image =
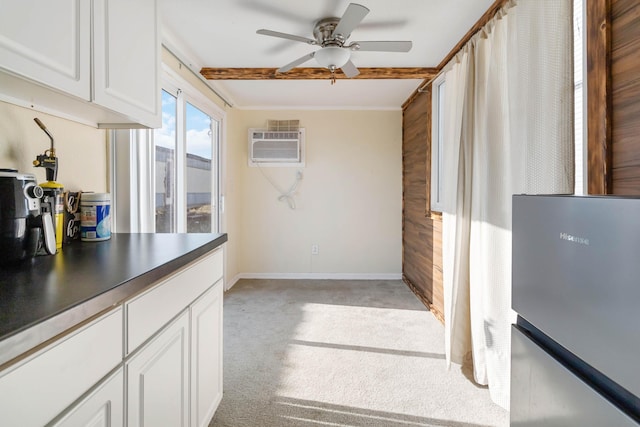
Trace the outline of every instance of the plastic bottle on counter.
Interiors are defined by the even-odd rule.
[[[80,199],[80,219],[81,223],[80,230],[80,236],[82,241],[102,241],[110,239],[111,235],[111,222],[110,209],[111,201],[109,193],[82,193]]]
[[[51,214],[53,219],[54,225],[56,246],[56,250],[59,251],[62,249],[63,243],[64,208],[63,199],[64,188],[62,184],[54,181],[48,181],[40,184],[40,186],[43,190],[44,194],[42,200],[49,203],[51,207]]]

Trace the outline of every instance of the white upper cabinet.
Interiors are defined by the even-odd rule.
[[[160,62],[160,37],[158,13],[156,0],[94,0],[94,39],[93,43],[94,53],[94,85],[93,98],[95,102],[108,108],[138,119],[149,127],[161,127],[160,114],[159,66]]]
[[[160,36],[157,0],[59,0],[46,2],[35,0],[0,0],[0,100],[6,101],[97,127],[118,128],[161,127],[159,74],[160,66]]]
[[[88,101],[90,100],[90,46],[91,34],[90,22],[91,4],[83,0],[69,0],[49,2],[34,0],[13,1],[9,0],[0,0],[0,25],[0,63],[2,67],[11,72],[58,89]]]

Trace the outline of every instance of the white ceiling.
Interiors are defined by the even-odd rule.
[[[351,0],[160,0],[164,43],[192,68],[198,70],[202,67],[230,68],[241,67],[277,68],[319,48],[302,43],[256,34],[256,30],[264,28],[314,39],[312,32],[315,22],[324,17],[341,17]],[[357,67],[436,67],[495,0],[354,0],[371,10],[347,41],[388,40],[413,40],[413,49],[407,53],[352,52],[352,60]],[[328,80],[209,81],[212,86],[237,108],[275,108],[398,109],[423,80],[338,80],[334,86]],[[304,67],[318,66],[312,59]]]

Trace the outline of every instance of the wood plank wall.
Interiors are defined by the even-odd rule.
[[[442,280],[442,220],[440,216],[431,214],[429,210],[430,179],[431,125],[431,85],[425,91],[416,94],[403,110],[403,239],[403,279],[407,284],[440,321],[444,321],[443,285]]]
[[[611,42],[610,13],[608,0],[587,0],[586,7],[586,19],[585,23],[587,43],[587,76],[586,80],[587,100],[587,149],[588,157],[587,172],[588,194],[607,194],[611,188],[611,126],[610,105],[611,97],[610,64]]]
[[[611,169],[612,179],[611,194],[640,195],[640,2],[636,0],[611,0],[611,107],[612,127],[611,131],[612,165]]]
[[[587,34],[588,147],[589,151],[588,176],[590,194],[640,195],[640,53],[640,2],[636,0],[587,0],[586,30]],[[403,279],[439,318],[443,320],[442,279],[442,219],[428,213],[430,133],[430,91],[422,93],[415,92],[403,107]]]
[[[640,3],[636,0],[587,0],[587,15],[586,24],[587,42],[588,140],[589,159],[588,166],[589,194],[640,195],[640,56],[638,52],[640,48]]]
[[[444,307],[442,269],[442,214],[429,211],[431,134],[431,83],[425,82],[407,100],[403,106],[403,279],[414,292],[442,323],[444,320]],[[489,22],[508,0],[496,0],[469,30],[437,67],[439,72],[471,38]]]

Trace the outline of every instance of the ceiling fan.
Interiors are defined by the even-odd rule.
[[[346,42],[352,32],[370,11],[367,7],[351,2],[341,18],[330,17],[319,20],[315,25],[313,32],[315,39],[264,29],[257,30],[257,34],[297,41],[321,47],[320,49],[310,53],[278,69],[277,73],[284,73],[314,58],[323,67],[328,69],[332,75],[332,83],[335,82],[335,71],[340,68],[348,78],[356,77],[360,72],[351,60],[351,51],[403,52],[408,52],[412,46],[412,41],[355,41],[348,44]]]

